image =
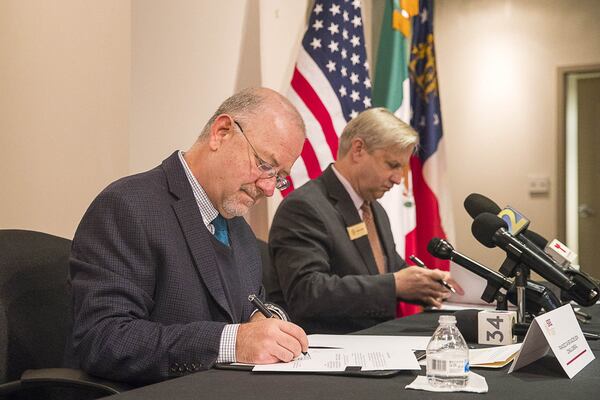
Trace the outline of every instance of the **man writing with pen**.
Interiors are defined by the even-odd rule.
[[[284,300],[291,318],[310,333],[346,333],[362,329],[396,317],[396,300],[438,307],[450,296],[450,285],[460,295],[465,293],[447,272],[407,265],[396,252],[388,218],[382,206],[377,202],[392,186],[401,182],[403,170],[418,143],[418,134],[409,126],[382,107],[364,111],[348,123],[340,137],[337,161],[326,169],[320,177],[307,183],[287,196],[276,212],[269,236],[269,246],[273,264],[280,284],[280,294],[276,288],[269,293],[271,298]]]
[[[261,263],[255,236],[242,216],[259,200],[287,187],[286,177],[301,151],[305,136],[303,121],[293,105],[281,95],[270,89],[246,89],[224,101],[207,123],[194,144],[186,151],[176,151],[153,170],[117,180],[101,192],[86,211],[74,237],[70,262],[70,280],[73,297],[73,330],[66,353],[66,366],[81,368],[92,375],[137,385],[151,383],[211,368],[217,363],[239,362],[259,364],[290,361],[307,351],[308,341],[304,330],[293,323],[276,318],[267,318],[262,314],[268,307],[277,314],[277,307],[267,305],[261,313],[248,298],[251,294],[263,297]]]

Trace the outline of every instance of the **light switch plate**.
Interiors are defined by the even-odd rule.
[[[528,178],[529,193],[532,195],[544,195],[549,194],[550,190],[550,177],[546,176],[534,175],[529,175]]]

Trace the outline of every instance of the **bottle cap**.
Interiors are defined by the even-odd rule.
[[[456,323],[456,317],[453,315],[441,315],[438,322],[441,324],[445,324]]]

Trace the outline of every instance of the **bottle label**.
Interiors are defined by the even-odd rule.
[[[462,359],[447,359],[431,358],[427,357],[427,374],[429,375],[433,374],[449,376],[463,376],[470,371],[469,364],[468,360]]]

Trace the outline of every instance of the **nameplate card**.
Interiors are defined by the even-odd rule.
[[[355,240],[368,234],[367,230],[366,225],[364,222],[360,222],[360,223],[347,227],[347,230],[350,240]]]
[[[553,353],[568,376],[571,379],[595,358],[584,336],[570,303],[537,317],[533,320],[524,340],[520,351],[517,355],[509,371],[511,373],[539,359],[549,353]]]

